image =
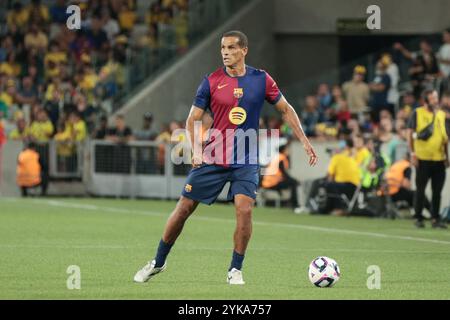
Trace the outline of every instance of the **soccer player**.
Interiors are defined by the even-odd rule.
[[[189,174],[182,194],[174,210],[168,219],[154,259],[137,272],[134,278],[134,282],[146,282],[153,276],[165,270],[167,256],[182,230],[187,219],[195,210],[199,202],[210,205],[214,203],[226,183],[231,182],[227,200],[233,200],[236,214],[236,226],[234,234],[234,249],[227,279],[228,284],[244,284],[241,268],[252,231],[252,211],[255,201],[259,177],[259,167],[256,155],[251,155],[248,151],[238,161],[234,160],[233,151],[240,148],[239,143],[245,143],[245,139],[234,139],[239,129],[246,131],[258,131],[260,111],[265,100],[274,105],[293,130],[294,134],[303,144],[311,166],[315,165],[318,159],[314,149],[305,135],[298,117],[294,109],[286,100],[269,74],[262,70],[245,65],[245,58],[248,52],[248,40],[245,34],[239,31],[230,31],[222,35],[221,44],[221,53],[224,66],[204,78],[198,89],[186,123],[189,140],[193,149],[199,138],[194,136],[194,122],[201,121],[207,111],[211,112],[213,119],[212,128],[222,134],[209,139],[201,153],[195,152],[192,159],[193,167]],[[223,154],[218,153],[213,157],[204,152],[208,149],[218,151],[223,150]],[[231,146],[222,139],[232,139]]]

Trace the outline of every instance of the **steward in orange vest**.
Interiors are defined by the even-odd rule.
[[[36,150],[36,146],[34,143],[30,143],[27,148],[26,148],[19,154],[18,159],[17,168],[16,172],[17,174],[16,178],[17,184],[22,190],[22,195],[27,197],[28,193],[27,192],[29,187],[35,187],[41,184],[41,166],[39,160],[39,155]]]
[[[408,159],[409,155],[407,154],[405,159],[400,160],[394,163],[386,173],[385,178],[388,187],[387,192],[391,197],[394,202],[404,201],[408,203],[409,207],[412,207],[415,193],[411,188],[411,173],[412,175],[411,163]],[[431,204],[429,200],[425,196],[424,206],[429,212],[431,208]]]
[[[272,174],[263,176],[261,186],[266,189],[271,189],[276,190],[280,192],[285,189],[291,189],[291,204],[295,212],[300,211],[297,190],[298,185],[299,187],[299,182],[288,174],[289,165],[289,155],[288,144],[279,147],[279,152],[278,156],[274,157],[271,161],[266,170],[268,172]]]

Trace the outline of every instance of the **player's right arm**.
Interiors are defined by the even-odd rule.
[[[210,91],[210,87],[208,77],[204,77],[197,90],[195,98],[188,117],[186,122],[186,126],[187,134],[192,150],[193,155],[192,158],[192,163],[193,167],[199,167],[202,163],[202,141],[203,136],[201,122],[205,114],[205,112],[210,106],[211,95]],[[195,124],[196,122],[200,124],[200,127],[195,132]]]
[[[194,129],[195,127],[195,122],[199,123],[201,122],[205,112],[205,110],[199,107],[192,105],[189,115],[186,121],[186,125],[187,135],[190,143],[193,156],[192,157],[192,166],[196,167],[202,164],[202,137],[201,130],[196,132]],[[194,134],[197,133],[197,136]]]

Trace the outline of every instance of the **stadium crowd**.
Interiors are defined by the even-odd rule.
[[[152,53],[151,59],[156,59],[162,50],[173,43],[177,52],[184,52],[188,47],[187,0],[159,0],[150,2],[147,13],[139,15],[137,11],[136,0],[72,1],[57,0],[52,6],[47,6],[39,0],[32,0],[25,4],[15,0],[6,15],[5,25],[0,34],[0,126],[3,138],[39,142],[46,142],[51,139],[81,141],[90,136],[95,137],[103,125],[105,117],[111,114],[113,99],[118,96],[125,84],[127,59],[132,58],[134,53],[147,49]],[[72,31],[65,26],[68,16],[66,9],[68,4],[78,5],[81,10],[81,29]],[[145,27],[145,32],[138,32],[135,27],[138,22]]]

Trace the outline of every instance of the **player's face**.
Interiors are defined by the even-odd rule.
[[[221,44],[221,53],[224,65],[231,68],[243,62],[248,50],[247,48],[241,48],[238,43],[239,39],[236,37],[223,37]]]

